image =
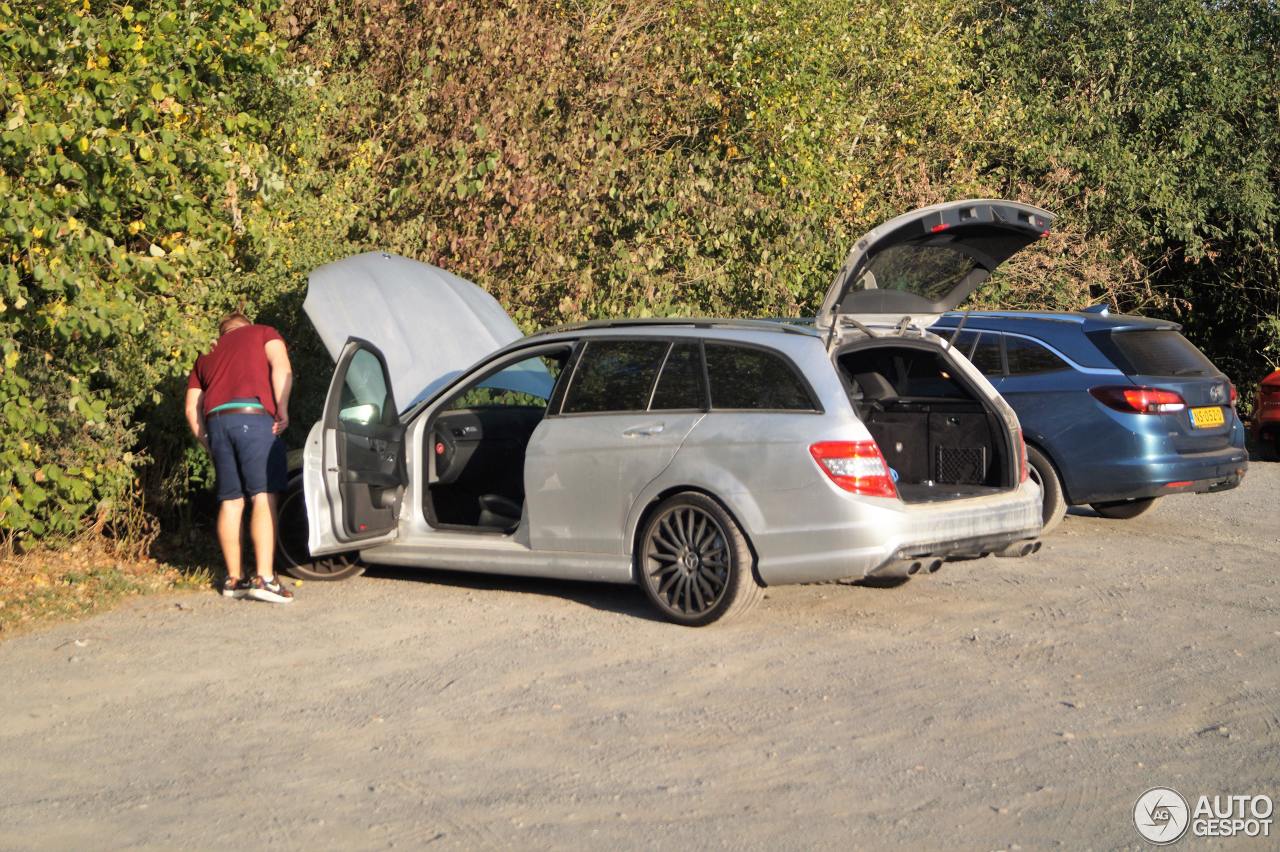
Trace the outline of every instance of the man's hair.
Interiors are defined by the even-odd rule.
[[[252,324],[248,317],[238,309],[225,315],[221,320],[219,324],[219,334],[222,335],[236,328],[246,325]]]

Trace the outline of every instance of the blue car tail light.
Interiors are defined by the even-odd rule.
[[[1186,409],[1186,403],[1182,396],[1173,391],[1157,388],[1134,386],[1103,386],[1091,388],[1088,392],[1101,402],[1111,408],[1125,413],[1156,414],[1179,412]]]

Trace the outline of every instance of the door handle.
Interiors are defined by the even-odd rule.
[[[626,437],[649,436],[657,435],[663,432],[665,427],[663,423],[634,427],[624,430],[622,434]]]

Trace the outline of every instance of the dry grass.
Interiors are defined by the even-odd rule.
[[[56,620],[80,618],[108,610],[127,597],[175,590],[209,588],[211,576],[207,569],[183,570],[148,557],[140,558],[123,556],[107,545],[80,543],[63,550],[33,552],[17,556],[0,557],[0,641],[41,624]]]

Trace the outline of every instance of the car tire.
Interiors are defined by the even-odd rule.
[[[1130,500],[1089,504],[1101,517],[1116,520],[1126,520],[1135,518],[1149,511],[1159,498],[1155,497],[1150,497]]]
[[[763,588],[755,576],[754,557],[746,539],[737,523],[721,505],[706,495],[695,492],[684,492],[664,500],[651,512],[638,540],[636,552],[638,580],[652,603],[670,621],[687,626],[701,626],[741,616],[755,606],[763,597]]]
[[[312,557],[307,546],[307,522],[306,507],[302,487],[302,478],[300,474],[292,479],[287,490],[282,494],[278,508],[276,561],[279,569],[298,579],[317,581],[334,581],[347,579],[362,574],[365,567],[359,560],[356,552],[344,553],[321,557]]]
[[[1042,535],[1047,535],[1062,522],[1066,512],[1067,505],[1064,491],[1055,467],[1049,458],[1036,447],[1027,445],[1027,457],[1031,476],[1041,488],[1043,504],[1042,516],[1043,522]]]

